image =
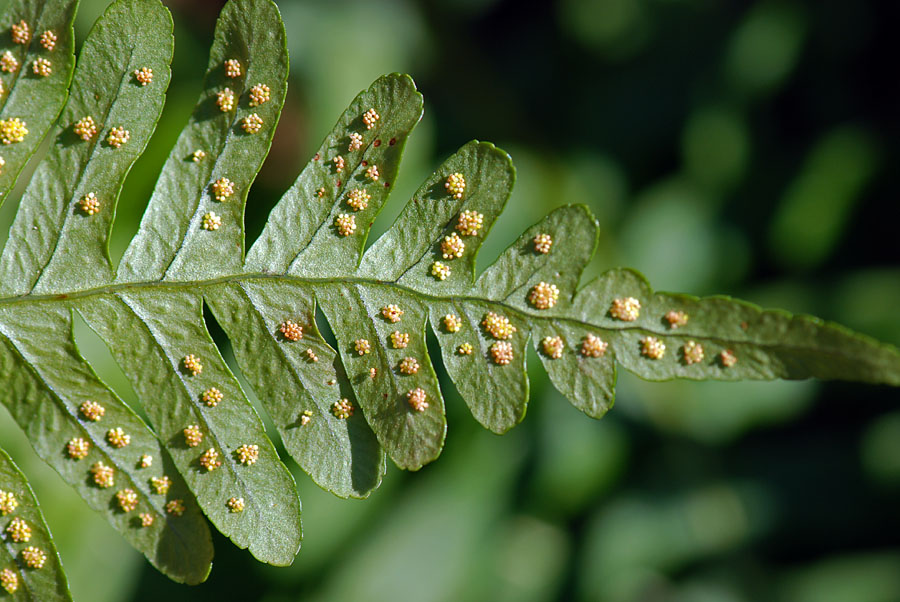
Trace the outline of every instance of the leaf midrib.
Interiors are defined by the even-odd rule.
[[[473,296],[455,295],[441,296],[428,293],[394,282],[360,277],[337,277],[313,278],[279,274],[253,273],[241,273],[205,280],[168,282],[155,281],[151,282],[116,283],[68,293],[37,295],[28,294],[16,297],[0,298],[0,307],[27,305],[31,303],[64,302],[89,299],[93,297],[140,290],[182,292],[233,283],[240,285],[244,281],[268,281],[299,285],[357,285],[389,287],[418,298],[438,302],[454,302],[489,303],[501,308],[506,312],[526,320],[557,320],[586,329],[624,332],[631,331],[645,332],[662,336],[676,336],[724,344],[733,343],[744,343],[767,349],[808,350],[814,347],[779,342],[775,343],[733,339],[687,332],[674,332],[658,330],[642,325],[634,325],[602,326],[573,317],[554,314],[542,315],[524,311],[503,301]],[[817,354],[859,361],[859,355],[851,350],[833,348],[815,348]],[[883,350],[891,350],[890,346],[863,335],[853,334]]]

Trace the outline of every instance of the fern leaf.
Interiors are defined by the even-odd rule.
[[[171,15],[158,1],[146,0],[139,2],[117,2],[110,6],[92,29],[82,49],[69,98],[55,130],[56,141],[29,183],[10,233],[10,239],[0,259],[0,271],[5,275],[0,285],[0,294],[46,293],[97,286],[110,281],[112,271],[107,250],[118,195],[128,171],[147,144],[162,109],[173,49]],[[146,86],[137,81],[133,72],[145,68],[153,69],[153,81]]]
[[[0,535],[0,589],[13,600],[37,600],[51,602],[72,600],[67,581],[54,543],[35,496],[24,476],[4,450],[0,449]]]
[[[116,0],[85,43],[57,137],[24,196],[0,265],[0,397],[45,459],[162,571],[179,581],[198,582],[208,573],[212,550],[201,510],[219,531],[266,563],[289,565],[300,546],[300,503],[293,480],[204,324],[206,306],[230,339],[237,362],[276,426],[287,451],[320,486],[342,497],[366,497],[381,483],[388,455],[400,468],[416,470],[439,456],[447,431],[443,399],[426,340],[432,330],[449,375],[479,423],[500,434],[524,419],[528,401],[527,348],[533,344],[554,385],[585,414],[599,419],[613,405],[617,364],[647,379],[839,378],[900,385],[900,354],[897,349],[817,319],[760,309],[725,297],[704,299],[654,292],[637,272],[613,269],[578,290],[578,283],[597,246],[598,228],[590,212],[582,206],[563,206],[532,226],[478,277],[475,270],[477,252],[509,198],[516,175],[508,154],[490,144],[473,140],[448,159],[420,187],[391,228],[364,253],[368,232],[392,187],[406,140],[422,115],[422,99],[408,75],[385,75],[356,97],[310,162],[273,210],[261,235],[244,257],[243,214],[248,190],[267,153],[286,93],[287,63],[284,28],[271,0],[230,0],[221,13],[200,100],[167,161],[138,231],[115,271],[105,249],[122,180],[159,118],[171,55],[171,20],[157,0]],[[153,432],[99,380],[75,347],[71,330],[75,311],[106,341],[154,428]],[[85,440],[93,460],[115,467],[117,481],[134,492],[141,511],[156,517],[151,528],[135,525],[133,511],[90,475],[89,462],[66,453],[72,437]],[[105,129],[119,116],[133,137],[118,149],[71,137],[73,119],[87,112],[102,114]],[[171,477],[170,495],[157,495],[139,461],[144,454],[159,458],[151,473]],[[83,193],[98,188],[104,201],[96,211],[77,211]],[[336,351],[325,342],[315,322],[320,308],[337,340]],[[108,412],[97,424],[80,407],[85,400],[99,400]],[[143,65],[153,65],[154,80],[144,87],[127,76]],[[127,444],[107,429],[119,427],[133,438]],[[186,512],[172,514],[175,494]]]
[[[0,121],[20,120],[27,131],[18,142],[16,137],[3,141],[0,150],[0,205],[4,201],[21,171],[55,121],[66,99],[74,65],[74,39],[72,26],[78,0],[47,2],[43,0],[10,0],[0,12],[0,29],[4,34],[0,41]],[[19,32],[14,36],[14,24]],[[23,20],[27,28],[20,27]]]
[[[0,398],[26,433],[38,454],[75,488],[91,507],[105,516],[116,529],[155,566],[175,580],[196,584],[204,580],[211,567],[212,549],[210,533],[193,497],[154,434],[96,375],[78,353],[72,333],[71,310],[63,306],[43,306],[4,306],[0,311],[0,371],[4,385]],[[115,496],[125,490],[136,493],[138,505],[126,513]],[[120,429],[128,439],[128,444],[118,449],[109,437],[113,429]],[[179,499],[186,510],[180,517],[167,511],[167,503]],[[169,485],[160,490],[153,480],[167,478]],[[151,524],[144,526],[141,515],[147,515]]]

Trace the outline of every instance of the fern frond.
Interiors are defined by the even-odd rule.
[[[368,233],[392,188],[406,140],[422,115],[422,98],[409,75],[386,74],[357,96],[273,212],[246,256],[243,219],[248,190],[268,151],[284,100],[288,70],[284,28],[270,0],[230,0],[220,16],[201,97],[163,169],[141,225],[118,267],[111,266],[106,249],[121,183],[152,133],[162,107],[171,57],[171,19],[158,0],[117,0],[96,25],[83,49],[51,149],[27,188],[0,263],[0,397],[45,459],[162,571],[174,579],[196,584],[208,574],[212,552],[201,510],[220,532],[264,562],[289,565],[300,546],[300,503],[294,483],[257,415],[205,327],[205,306],[230,338],[237,362],[283,439],[287,451],[320,486],[341,497],[367,497],[381,482],[388,455],[400,468],[416,470],[440,455],[447,429],[442,392],[425,342],[432,329],[450,377],[480,424],[501,434],[522,420],[528,404],[527,348],[533,344],[554,385],[583,413],[599,419],[614,402],[616,363],[646,379],[709,379],[840,378],[900,385],[899,350],[814,318],[761,309],[726,297],[700,298],[654,292],[637,272],[613,269],[579,289],[581,274],[595,252],[599,227],[585,206],[564,206],[533,225],[477,278],[475,256],[513,190],[515,172],[509,155],[489,143],[471,141],[443,163],[419,188],[390,229],[366,251]],[[76,312],[100,335],[129,379],[154,430],[147,427],[94,373],[75,346],[71,327]],[[337,350],[326,344],[315,323],[320,308],[337,339]],[[84,116],[94,116],[99,131],[83,140],[73,128]],[[90,470],[97,462],[114,470],[114,488]],[[115,495],[123,487],[134,494],[134,505]],[[166,493],[157,487],[163,474],[172,482]],[[82,441],[72,455],[67,444]]]

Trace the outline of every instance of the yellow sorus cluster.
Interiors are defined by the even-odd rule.
[[[153,461],[153,456],[146,454],[142,454],[139,461],[139,467],[143,469],[152,467]]]
[[[443,321],[444,327],[448,333],[453,333],[457,332],[461,329],[462,323],[459,317],[454,314],[448,314],[443,317]]]
[[[17,59],[13,56],[11,52],[7,51],[0,55],[0,71],[11,73],[16,71],[19,67],[19,63]]]
[[[35,75],[42,77],[49,77],[52,73],[52,65],[50,61],[45,58],[41,57],[34,60],[32,64],[32,70]]]
[[[639,317],[641,306],[640,301],[633,297],[626,297],[624,298],[617,298],[613,300],[609,313],[614,318],[623,321],[634,321]]]
[[[165,507],[167,512],[172,515],[178,517],[182,516],[185,511],[185,507],[184,503],[182,499],[175,499],[168,501]]]
[[[18,575],[10,569],[3,569],[0,573],[0,586],[11,595],[15,593],[18,589],[19,585]]]
[[[208,448],[201,456],[198,463],[208,472],[212,472],[223,464],[219,458],[219,452],[213,448]]]
[[[256,113],[252,113],[242,119],[242,123],[241,126],[244,131],[249,134],[253,134],[257,133],[261,130],[263,123],[263,119]]]
[[[258,83],[250,89],[249,94],[250,99],[249,104],[250,107],[255,107],[270,101],[270,89],[266,84]]]
[[[111,129],[106,140],[109,145],[115,148],[119,148],[130,140],[130,131],[121,126],[116,126]]]
[[[47,554],[40,548],[33,546],[29,546],[21,551],[21,555],[22,559],[28,568],[35,569],[40,569],[45,565],[47,558]]]
[[[83,140],[87,141],[97,134],[98,128],[94,120],[91,116],[86,116],[76,122],[73,127],[73,132]]]
[[[0,120],[0,141],[5,145],[22,142],[29,132],[24,121],[18,118],[13,118],[5,120]]]
[[[84,417],[89,420],[95,422],[99,421],[104,416],[106,411],[104,407],[95,401],[85,401],[80,406],[79,410]]]
[[[295,342],[301,340],[303,337],[303,327],[300,325],[290,320],[286,320],[279,325],[279,330],[283,337],[287,340]]]
[[[231,497],[226,503],[231,513],[241,513],[245,508],[245,503],[244,498],[240,497]]]
[[[416,374],[419,370],[420,366],[418,362],[415,358],[411,357],[406,357],[399,363],[398,368],[400,372],[406,375],[412,375]]]
[[[313,362],[318,362],[318,357],[316,353],[311,349],[307,348],[309,349],[306,349],[306,354],[309,360]]]
[[[78,460],[85,458],[88,454],[91,446],[89,442],[83,438],[77,437],[70,440],[67,444],[67,453],[71,459]]]
[[[651,336],[641,339],[641,354],[650,359],[660,359],[665,355],[666,345],[656,338]]]
[[[704,349],[701,345],[692,340],[690,340],[683,345],[683,355],[685,363],[689,365],[701,362],[704,358]]]
[[[459,216],[456,228],[458,232],[464,236],[475,236],[483,226],[484,216],[479,212],[468,210],[464,210]]]
[[[112,487],[114,484],[114,469],[106,465],[102,462],[97,462],[92,466],[90,470],[93,480],[97,486],[104,489]]]
[[[533,242],[535,252],[542,254],[548,254],[550,251],[553,243],[553,239],[549,234],[541,233],[534,237]]]
[[[451,196],[457,199],[462,199],[463,196],[466,189],[466,181],[463,174],[456,172],[447,177],[444,185],[446,190],[450,193]]]
[[[78,207],[81,212],[89,216],[99,213],[101,206],[100,200],[94,192],[89,192],[78,201]]]
[[[516,327],[512,325],[507,317],[492,312],[488,312],[483,319],[482,324],[487,331],[496,339],[503,340],[511,338],[516,331]]]
[[[373,181],[378,181],[380,177],[380,173],[377,165],[370,165],[366,171],[365,174],[367,178]]]
[[[459,346],[457,351],[461,355],[471,355],[473,352],[473,346],[469,343],[464,343]]]
[[[338,173],[342,172],[345,166],[345,161],[343,157],[339,155],[332,159],[334,166],[336,172]]]
[[[227,87],[216,93],[216,104],[221,112],[228,112],[234,109],[235,105],[235,97],[234,93],[231,89]]]
[[[459,236],[459,235],[454,232],[444,238],[441,243],[442,258],[447,259],[461,258],[465,250],[465,244]]]
[[[236,456],[241,463],[248,466],[256,463],[259,458],[259,446],[255,444],[243,444],[235,450]]]
[[[226,177],[219,177],[212,185],[212,187],[215,199],[220,202],[224,202],[235,193],[235,189],[234,183]]]
[[[150,479],[151,485],[158,496],[167,494],[170,488],[172,483],[170,478],[166,476],[160,477],[154,477]]]
[[[407,333],[402,333],[399,331],[394,331],[390,336],[391,341],[393,348],[398,349],[406,348],[410,341],[410,335]]]
[[[18,543],[28,542],[32,536],[32,528],[22,519],[16,516],[9,524],[6,529],[6,530],[13,542]]]
[[[672,310],[666,313],[664,317],[671,329],[676,329],[687,324],[690,317],[685,312]]]
[[[209,407],[215,407],[223,400],[224,396],[221,391],[214,387],[211,387],[204,392],[201,399]]]
[[[148,513],[140,513],[139,518],[141,526],[146,528],[152,526],[155,520],[154,516]]]
[[[348,236],[352,234],[356,231],[356,227],[355,216],[343,213],[338,215],[335,221],[335,225],[339,234],[342,236]]]
[[[599,337],[589,332],[582,341],[581,350],[581,354],[586,357],[590,357],[597,358],[603,356],[607,350],[608,344]]]
[[[206,213],[202,217],[201,226],[204,230],[211,231],[215,231],[219,229],[223,222],[222,217],[211,211]]]
[[[554,359],[558,359],[562,357],[564,349],[564,342],[560,336],[551,337],[547,335],[542,341],[542,349],[545,355]]]
[[[153,80],[154,73],[152,68],[145,67],[133,71],[133,75],[136,80],[143,86],[150,84]]]
[[[203,371],[203,366],[198,357],[193,354],[189,354],[182,359],[182,363],[184,370],[191,374],[193,377],[198,375]]]
[[[381,312],[385,319],[392,323],[396,323],[399,322],[404,312],[400,308],[397,304],[390,304],[382,308]]]
[[[378,372],[376,368],[372,366],[369,370],[369,377],[374,380],[377,376]]]
[[[720,362],[723,367],[728,368],[733,366],[737,363],[738,359],[736,355],[733,351],[729,350],[723,350],[719,355]]]
[[[0,516],[4,516],[13,512],[18,506],[18,501],[13,493],[0,490]]]
[[[300,422],[301,426],[306,426],[312,419],[313,414],[311,410],[306,410],[301,413]]]
[[[451,273],[451,268],[447,265],[439,261],[437,261],[432,264],[431,273],[435,278],[442,281],[449,277]]]
[[[198,149],[192,152],[191,158],[193,162],[197,163],[206,157],[206,153],[203,149]]]
[[[131,438],[121,427],[117,427],[109,430],[106,435],[107,440],[109,444],[116,448],[122,448],[130,444]]]
[[[358,150],[362,147],[363,141],[363,137],[359,133],[353,132],[349,135],[350,141],[348,145],[348,152],[352,152]]]
[[[362,119],[368,130],[372,129],[377,123],[380,119],[380,115],[379,115],[374,108],[371,108],[363,114]]]
[[[58,39],[56,34],[52,30],[47,30],[42,33],[40,37],[40,43],[45,49],[49,51],[53,51],[55,47],[56,43]]]
[[[358,339],[354,341],[354,348],[357,354],[361,356],[367,354],[369,354],[371,350],[371,346],[368,340],[364,339]]]
[[[241,65],[239,61],[235,59],[229,59],[224,62],[225,73],[227,77],[232,78],[236,78],[242,76],[242,69]]]
[[[192,424],[183,429],[183,433],[187,447],[196,447],[203,441],[203,434],[199,426],[200,425]]]
[[[354,407],[350,401],[346,398],[342,398],[341,400],[333,403],[332,408],[332,414],[339,419],[348,419],[354,414]]]
[[[11,29],[11,33],[12,41],[17,44],[24,45],[29,43],[31,39],[31,30],[26,21],[21,20],[16,24],[12,24]]]
[[[560,292],[556,285],[547,283],[542,281],[537,284],[531,291],[529,295],[529,301],[538,309],[548,309],[554,307],[559,298]]]
[[[417,388],[407,392],[407,399],[410,406],[415,412],[424,412],[429,406],[426,393],[422,388]]]
[[[495,363],[499,365],[508,365],[514,358],[514,353],[512,345],[509,342],[503,341],[493,343],[490,349],[490,353]]]
[[[119,506],[122,511],[127,513],[135,510],[138,504],[139,500],[138,496],[134,490],[130,489],[123,489],[116,493],[116,499]]]
[[[349,206],[356,211],[360,211],[366,209],[371,198],[371,196],[364,189],[358,188],[354,188],[348,193],[347,204]]]

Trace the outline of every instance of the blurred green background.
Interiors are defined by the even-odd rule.
[[[425,175],[470,138],[488,139],[510,152],[518,168],[518,182],[509,206],[479,258],[483,267],[526,227],[559,204],[586,203],[598,217],[602,231],[599,252],[586,277],[618,264],[640,269],[659,289],[732,294],[766,305],[819,315],[900,345],[900,271],[892,210],[896,209],[900,91],[894,58],[897,3],[836,0],[566,0],[533,5],[515,0],[282,0],[291,56],[291,86],[275,143],[248,201],[248,236],[257,235],[270,209],[354,95],[383,72],[410,72],[427,99],[425,117],[412,136],[394,194],[373,232],[383,232]],[[304,545],[292,568],[262,566],[218,535],[216,562],[209,582],[196,588],[179,587],[158,574],[38,460],[7,414],[0,409],[0,440],[31,478],[58,542],[76,600],[91,602],[221,600],[278,602],[376,600],[431,602],[469,600],[658,602],[897,602],[900,598],[900,410],[895,389],[839,383],[646,383],[622,373],[616,407],[604,421],[591,421],[568,405],[538,368],[530,370],[532,394],[529,416],[512,434],[499,438],[478,427],[445,377],[450,430],[444,455],[415,475],[390,468],[384,484],[368,501],[342,501],[319,489],[290,461],[303,502]],[[112,253],[117,260],[135,230],[161,165],[198,96],[219,1],[165,0],[175,18],[176,56],[167,106],[156,136],[130,175],[120,203]],[[103,376],[131,403],[135,398],[101,342],[81,325],[78,342]],[[76,31],[82,40],[108,0],[83,0]],[[0,211],[4,240],[16,203],[10,201]]]

